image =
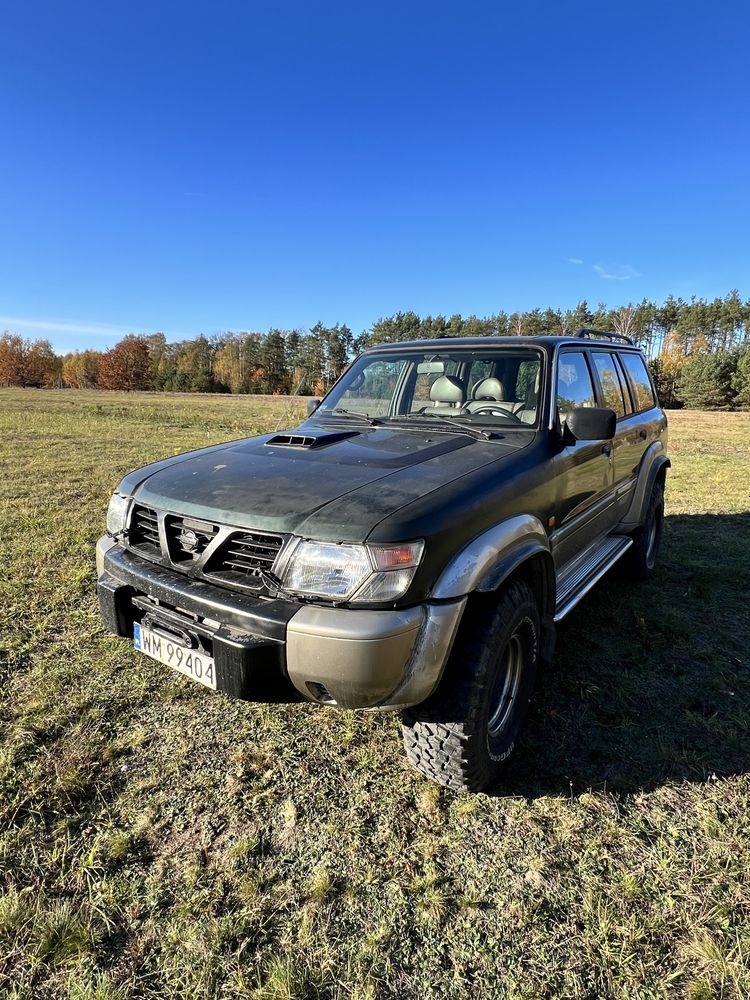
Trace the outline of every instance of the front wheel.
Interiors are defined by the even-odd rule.
[[[442,680],[437,690],[427,701],[405,712],[402,718],[406,754],[412,765],[428,777],[446,787],[462,790],[482,791],[497,782],[503,762],[513,750],[525,719],[540,655],[540,614],[533,592],[525,582],[517,581],[508,585],[497,595],[479,596],[467,610]]]

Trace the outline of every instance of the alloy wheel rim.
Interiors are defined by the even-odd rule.
[[[654,516],[651,520],[648,530],[646,556],[649,563],[654,559],[658,534],[658,517]]]
[[[500,668],[497,686],[497,693],[490,711],[488,723],[488,734],[491,739],[497,736],[502,730],[510,716],[518,694],[523,664],[523,646],[521,637],[518,633],[514,633],[507,643]]]

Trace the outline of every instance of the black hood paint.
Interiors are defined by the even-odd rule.
[[[274,434],[224,444],[165,460],[126,476],[119,490],[134,495],[145,504],[230,525],[296,534],[328,540],[362,542],[377,524],[408,504],[487,465],[505,460],[531,442],[533,435],[521,431],[501,439],[483,440],[464,434],[410,428],[353,426],[350,419],[334,427],[311,419],[291,433],[315,437],[312,448],[270,444]],[[342,437],[341,430],[354,432]]]

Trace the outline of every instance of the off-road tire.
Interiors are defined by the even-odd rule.
[[[643,524],[633,534],[633,544],[625,555],[626,567],[630,576],[637,580],[646,580],[654,570],[663,532],[664,504],[664,484],[658,480],[653,487]]]
[[[406,754],[412,765],[430,779],[446,787],[459,790],[482,791],[497,782],[504,762],[513,750],[525,719],[540,655],[541,637],[539,608],[531,588],[523,580],[509,583],[497,595],[478,595],[470,600],[443,677],[437,691],[425,702],[403,713],[402,720]],[[514,698],[506,694],[511,658],[515,666],[513,673],[517,678]],[[490,724],[492,716],[500,719],[499,728],[493,733]],[[498,714],[503,704],[507,705],[504,716]]]

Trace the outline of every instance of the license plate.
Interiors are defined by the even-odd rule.
[[[216,677],[214,659],[182,644],[159,635],[135,622],[134,627],[134,648],[160,662],[211,688],[216,690]]]

